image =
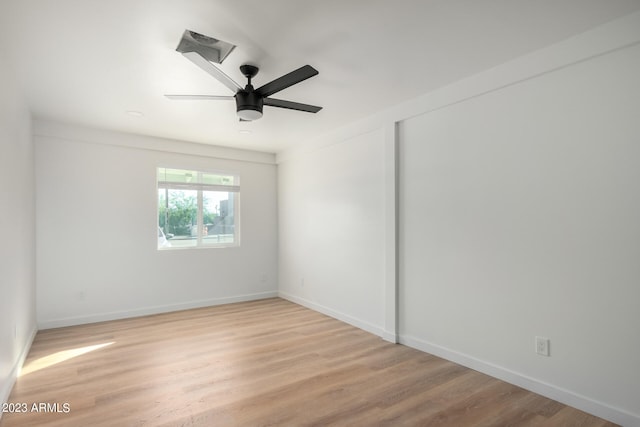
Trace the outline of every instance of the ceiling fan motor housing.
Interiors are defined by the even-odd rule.
[[[263,98],[252,90],[253,88],[248,86],[246,90],[241,90],[236,93],[235,97],[238,116],[245,120],[254,120],[258,119],[262,116],[263,108]]]

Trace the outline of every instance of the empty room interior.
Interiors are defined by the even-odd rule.
[[[520,0],[186,1],[3,0],[0,4],[0,333],[0,426],[424,425],[429,426],[640,426],[640,0]]]

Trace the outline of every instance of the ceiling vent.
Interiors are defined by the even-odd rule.
[[[214,63],[221,64],[228,55],[232,52],[235,47],[233,44],[210,37],[190,30],[185,30],[178,46],[176,50],[181,53],[196,52],[209,61]]]

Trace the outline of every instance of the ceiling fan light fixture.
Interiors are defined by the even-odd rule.
[[[245,108],[247,109],[238,110],[237,113],[238,117],[243,120],[248,121],[253,121],[261,118],[263,114],[262,111],[255,109]]]
[[[263,99],[254,92],[251,85],[247,85],[245,90],[237,92],[235,96],[236,102],[236,109],[238,117],[242,120],[253,121],[262,117],[263,113]]]

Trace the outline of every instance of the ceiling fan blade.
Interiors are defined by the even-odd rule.
[[[289,101],[271,98],[265,98],[263,101],[263,105],[271,106],[276,107],[296,110],[305,112],[316,113],[322,109],[322,107],[305,104]]]
[[[173,100],[233,100],[235,96],[227,96],[205,95],[173,95],[163,95],[167,98]]]
[[[273,94],[316,75],[320,73],[310,65],[306,65],[302,67],[276,79],[256,89],[256,92],[263,97],[267,97]]]
[[[242,90],[242,87],[218,68],[216,67],[197,52],[186,52],[181,54],[203,70],[215,78],[235,93],[239,90]]]

